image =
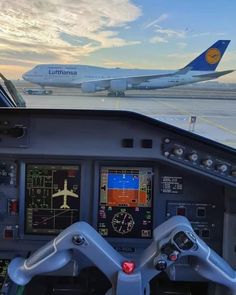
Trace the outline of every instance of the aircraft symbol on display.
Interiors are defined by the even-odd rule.
[[[67,189],[67,179],[65,179],[64,182],[64,189],[62,190],[60,190],[52,195],[53,199],[55,197],[63,196],[63,204],[59,207],[62,209],[70,209],[70,208],[67,203],[68,196],[76,198],[80,197],[77,195],[79,194],[75,194],[71,189],[71,191]]]

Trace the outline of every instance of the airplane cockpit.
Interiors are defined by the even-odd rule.
[[[236,200],[236,154],[235,149],[140,114],[127,111],[38,109],[14,108],[0,108],[0,293],[8,295],[49,294],[117,294],[121,295],[162,294],[236,294]]]

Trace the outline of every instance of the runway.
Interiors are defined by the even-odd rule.
[[[105,92],[90,94],[84,94],[78,89],[49,88],[53,90],[53,95],[31,95],[23,94],[27,107],[32,108],[89,109],[129,110],[143,114],[186,130],[190,129],[190,120],[191,116],[196,116],[196,122],[193,132],[203,136],[230,146],[236,149],[236,89],[206,89],[186,87],[178,87],[152,91],[127,91],[126,97],[119,98],[111,97],[107,97]],[[16,85],[20,92],[23,90],[22,85]]]

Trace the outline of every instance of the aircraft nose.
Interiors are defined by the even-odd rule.
[[[30,71],[26,71],[28,72],[25,72],[22,76],[23,79],[27,81],[28,80],[30,75]]]

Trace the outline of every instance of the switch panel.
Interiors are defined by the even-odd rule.
[[[187,145],[171,139],[169,138],[164,138],[162,148],[162,152],[165,157],[173,161],[181,162],[183,164],[200,170],[212,174],[221,178],[225,178],[230,181],[236,184],[236,162],[232,160],[226,159],[219,155],[214,152],[206,151],[202,148],[195,148],[192,146]]]

